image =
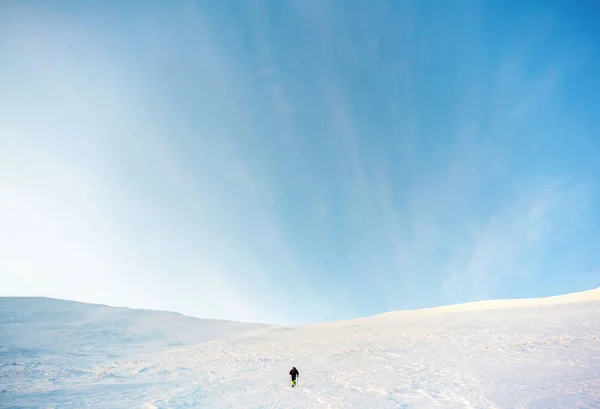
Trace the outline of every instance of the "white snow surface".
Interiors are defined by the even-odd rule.
[[[490,301],[414,311],[400,311],[362,319],[294,327],[272,326],[197,319],[173,313],[118,308],[42,298],[0,298],[0,408],[418,408],[600,408],[600,289],[543,299]],[[291,389],[288,372],[293,365],[300,371],[299,386]]]

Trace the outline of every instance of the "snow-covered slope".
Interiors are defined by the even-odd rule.
[[[356,320],[299,327],[282,327],[199,320],[177,314],[106,307],[55,300],[0,298],[0,407],[103,408],[600,408],[600,289],[587,292],[543,299],[494,301],[415,311],[403,311]],[[290,389],[287,373],[295,365],[301,373],[298,389]]]
[[[121,308],[44,298],[0,298],[0,345],[17,348],[22,351],[43,349],[47,351],[56,352],[71,350],[106,348],[114,352],[124,352],[141,348],[146,351],[150,349],[163,349],[169,347],[210,341],[234,334],[265,327],[264,325],[250,324],[192,318],[177,313]]]

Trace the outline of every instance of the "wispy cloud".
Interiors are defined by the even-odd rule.
[[[0,47],[0,129],[0,270],[10,294],[38,294],[125,305],[176,310],[198,316],[273,322],[309,322],[492,297],[540,295],[589,285],[597,272],[600,243],[593,231],[599,224],[596,170],[598,149],[594,136],[600,125],[588,107],[598,102],[590,79],[598,66],[585,20],[568,40],[555,8],[523,14],[486,4],[459,8],[423,7],[419,2],[381,2],[366,7],[358,3],[299,1],[290,4],[246,3],[240,8],[228,2],[206,3],[185,1],[128,8],[106,4],[59,8],[39,3],[0,5]]]
[[[555,271],[558,266],[541,263],[552,259],[552,252],[568,253],[575,250],[560,244],[568,237],[573,239],[583,226],[577,220],[577,215],[585,214],[589,209],[589,193],[584,185],[553,184],[519,195],[515,203],[500,210],[472,231],[462,247],[457,247],[457,251],[455,264],[449,266],[449,273],[444,280],[444,289],[446,298],[453,302],[511,295],[524,296],[529,293],[538,294],[540,279]]]

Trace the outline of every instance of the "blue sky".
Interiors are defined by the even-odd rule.
[[[600,287],[600,12],[593,2],[370,1],[156,1],[152,2],[10,1],[0,2],[0,295],[37,295],[125,306],[172,310],[200,317],[276,323],[302,323],[359,317],[399,309],[412,309],[485,299],[546,296]]]

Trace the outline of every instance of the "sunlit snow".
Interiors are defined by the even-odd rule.
[[[394,312],[364,319],[296,327],[285,327],[202,320],[173,313],[125,309],[40,298],[0,298],[0,408],[411,408],[600,408],[600,289],[545,299],[490,301],[425,310]],[[293,365],[300,371],[298,388],[291,388],[288,372]]]

